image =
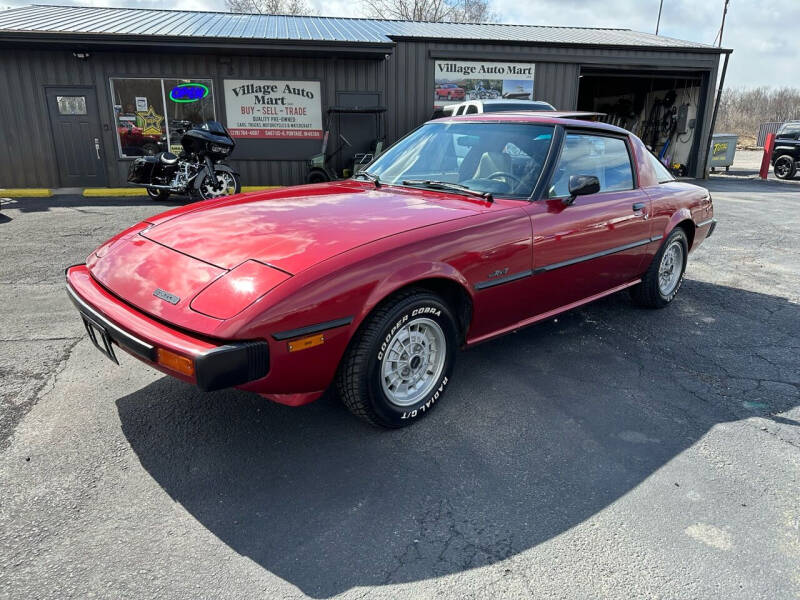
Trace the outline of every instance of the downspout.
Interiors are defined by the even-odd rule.
[[[716,121],[726,74],[729,58],[732,51],[730,50],[725,53],[725,57],[719,85],[714,106],[709,132],[708,143],[703,158],[703,179],[708,179],[708,160],[713,141],[713,137]]]

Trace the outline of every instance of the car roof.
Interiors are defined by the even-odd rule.
[[[517,104],[524,103],[549,104],[545,101],[541,100],[519,99],[506,98],[504,99],[479,99],[469,101],[472,102],[478,102],[484,104]]]
[[[574,118],[575,115],[580,114],[579,111],[505,111],[498,112],[451,116],[434,120],[438,122],[470,122],[501,123],[527,123],[561,125],[567,127],[573,127],[577,126],[626,135],[631,135],[628,131],[619,127],[605,123],[593,121],[586,121]],[[597,113],[584,113],[588,116]]]

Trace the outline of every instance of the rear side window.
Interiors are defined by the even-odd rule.
[[[600,192],[620,191],[633,189],[633,172],[626,143],[622,139],[586,134],[568,133],[563,146],[557,167],[548,190],[548,197],[553,198],[569,197],[569,180],[572,175],[589,175],[596,176],[600,183]]]
[[[675,180],[674,176],[670,172],[653,153],[648,152],[647,156],[655,173],[658,184],[670,182]]]
[[[476,105],[469,105],[466,110],[464,114],[477,114],[478,110]]]

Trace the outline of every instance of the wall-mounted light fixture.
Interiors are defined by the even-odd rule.
[[[77,50],[72,53],[74,57],[80,60],[85,60],[89,59],[90,55],[91,54],[87,51],[81,51]]]

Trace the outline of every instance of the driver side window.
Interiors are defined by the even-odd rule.
[[[626,143],[622,139],[595,135],[568,133],[564,142],[558,164],[548,189],[548,198],[563,198],[569,196],[569,180],[572,175],[589,175],[597,177],[600,183],[600,192],[629,190],[633,188],[633,173]]]

